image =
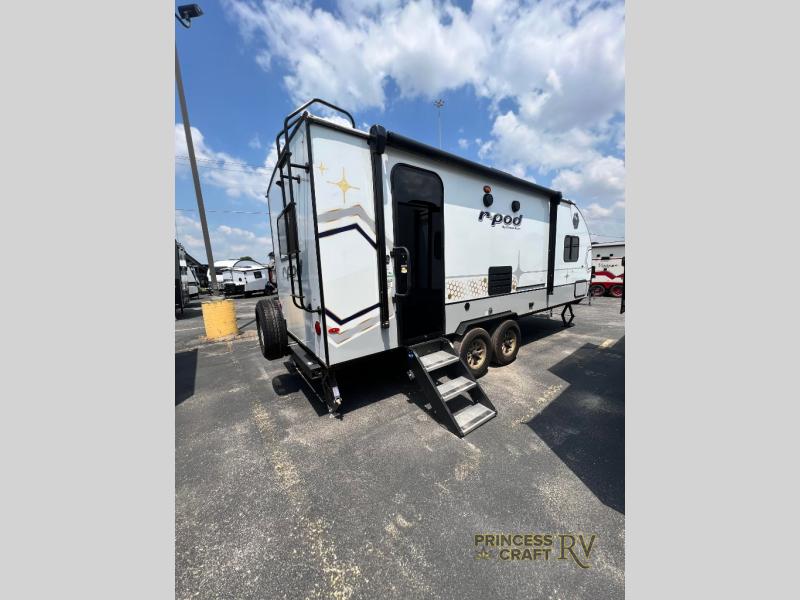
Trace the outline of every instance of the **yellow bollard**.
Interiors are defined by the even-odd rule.
[[[222,300],[212,300],[201,303],[202,313],[207,339],[215,339],[238,334],[238,326],[236,320],[235,304],[233,300],[229,299]]]

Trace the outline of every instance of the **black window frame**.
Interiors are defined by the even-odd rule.
[[[296,213],[296,204],[293,202],[288,204],[278,216],[276,220],[277,226],[277,234],[280,257],[285,258],[299,254],[299,248]],[[284,245],[286,245],[286,252],[284,252]]]
[[[563,261],[567,263],[578,262],[580,251],[580,236],[566,235],[564,241],[564,250]]]

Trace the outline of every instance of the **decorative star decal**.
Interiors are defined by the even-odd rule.
[[[346,203],[346,192],[352,189],[359,190],[360,188],[350,185],[346,179],[345,170],[343,166],[342,171],[342,178],[338,181],[329,181],[327,182],[337,186],[342,191],[343,203],[347,204]]]
[[[321,162],[318,167],[322,176],[325,172],[326,171],[328,170],[328,166],[327,168],[324,163]]]

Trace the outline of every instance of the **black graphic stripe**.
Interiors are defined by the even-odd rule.
[[[361,310],[351,315],[344,318],[340,318],[327,308],[325,310],[326,315],[336,322],[337,324],[342,325],[347,323],[352,320],[361,316],[377,308],[379,308],[379,304],[376,304]]]
[[[332,229],[320,232],[318,237],[321,238],[330,236],[347,231],[352,229],[356,229],[370,244],[373,248],[377,249],[376,242],[370,238],[364,230],[357,224],[351,224],[346,226]]]

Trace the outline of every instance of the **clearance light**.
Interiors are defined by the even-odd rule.
[[[483,187],[483,191],[488,194],[489,193],[491,193],[491,187],[488,185],[486,185]]]
[[[317,335],[321,335],[321,326],[319,321],[316,321],[314,325],[314,328]]]
[[[332,327],[328,329],[328,333],[333,334],[339,334],[340,332],[340,328],[338,327]]]

